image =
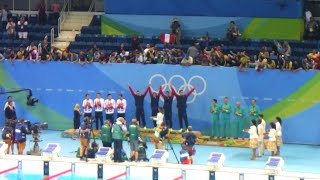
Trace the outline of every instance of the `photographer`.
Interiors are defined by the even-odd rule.
[[[184,149],[188,151],[190,160],[191,162],[191,164],[193,164],[193,160],[192,156],[194,155],[195,151],[194,146],[196,142],[197,138],[195,134],[192,131],[192,126],[188,126],[187,131],[187,132],[182,135],[183,137],[183,142],[182,147],[183,145]]]
[[[90,118],[86,117],[81,125],[79,129],[80,133],[80,160],[86,160],[82,157],[85,155],[87,156],[87,152],[89,144],[90,134],[89,135],[91,127],[90,128],[89,119]]]
[[[130,154],[130,159],[132,162],[135,158],[136,163],[138,161],[139,153],[139,140],[140,132],[139,123],[136,119],[132,119],[132,123],[129,127],[129,141],[131,153]]]
[[[156,129],[154,134],[155,136],[154,142],[155,144],[155,149],[164,149],[164,140],[169,137],[170,132],[169,134],[169,130],[163,121]]]
[[[104,125],[102,126],[101,131],[101,140],[104,148],[105,147],[110,147],[111,149],[112,145],[112,135],[111,128],[112,130],[112,125],[109,120],[106,120]]]
[[[16,124],[15,129],[15,140],[17,144],[18,150],[18,154],[21,155],[22,155],[26,145],[26,135],[28,132],[27,128],[24,125],[24,120],[22,119]]]
[[[114,144],[114,162],[121,162],[122,156],[122,147],[123,137],[124,135],[127,131],[125,119],[121,117],[120,116],[114,124],[113,123],[112,132],[112,136]]]
[[[8,121],[5,123],[5,127],[2,130],[2,136],[3,142],[7,144],[8,146],[7,151],[6,149],[6,154],[9,154],[10,147],[12,143],[13,131],[13,129]]]

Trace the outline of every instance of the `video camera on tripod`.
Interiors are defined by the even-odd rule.
[[[34,142],[34,144],[33,148],[29,151],[27,151],[27,154],[30,155],[36,155],[40,156],[42,151],[39,146],[38,142],[43,141],[40,138],[41,130],[46,130],[48,129],[48,125],[45,121],[45,123],[32,123],[29,121],[28,121],[23,122],[27,125],[28,129],[28,134],[31,134],[32,136],[31,142]]]

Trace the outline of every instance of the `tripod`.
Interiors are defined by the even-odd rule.
[[[168,142],[165,146],[165,150],[167,150],[168,152],[170,146],[170,150],[172,150],[176,160],[178,164],[180,163],[178,159],[174,149],[170,140],[170,138],[167,138]]]
[[[95,120],[96,119],[91,119],[89,120],[90,124],[90,131],[88,137],[89,135],[88,143],[87,147],[84,148],[83,153],[84,155],[86,151],[87,152],[86,155],[85,161],[88,162],[88,153],[87,149],[88,151],[88,146],[90,146],[90,139],[92,134],[94,140],[94,144],[96,144],[96,140],[95,135],[93,129],[93,123]]]

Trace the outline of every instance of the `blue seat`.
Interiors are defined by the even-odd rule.
[[[37,24],[38,20],[38,16],[36,14],[32,14],[29,16],[29,20],[28,23],[32,25],[33,25]]]

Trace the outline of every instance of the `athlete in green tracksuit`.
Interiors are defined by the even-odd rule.
[[[243,107],[241,107],[241,103],[237,101],[236,106],[234,109],[235,120],[233,124],[234,124],[232,133],[233,132],[232,136],[235,137],[240,137],[241,135],[241,133],[245,127],[244,125],[245,121],[244,123],[245,117],[244,119],[245,115],[245,111]]]
[[[110,121],[106,120],[104,125],[101,128],[101,140],[104,148],[105,147],[110,147],[111,149],[112,145],[112,131],[111,133],[112,125],[110,122]]]
[[[244,126],[246,127],[250,127],[250,124],[251,120],[256,120],[257,122],[258,118],[258,117],[260,113],[260,109],[256,104],[256,100],[254,99],[252,100],[251,101],[251,105],[249,107],[248,112],[249,110],[248,115],[249,115],[247,119],[247,121],[246,121]]]
[[[224,102],[221,106],[221,112],[220,127],[221,132],[220,136],[225,137],[231,137],[230,121],[230,117],[232,110],[231,106],[228,102],[228,97],[226,97],[224,98]]]
[[[212,128],[211,135],[214,136],[220,136],[221,133],[220,132],[219,121],[220,109],[217,103],[217,101],[218,100],[214,99],[213,98],[212,103],[210,107],[210,111],[212,119]]]
[[[138,161],[139,153],[139,141],[138,139],[140,135],[140,130],[138,121],[136,119],[132,119],[132,123],[129,127],[129,142],[131,151],[130,156],[130,160],[133,161],[133,160]]]

